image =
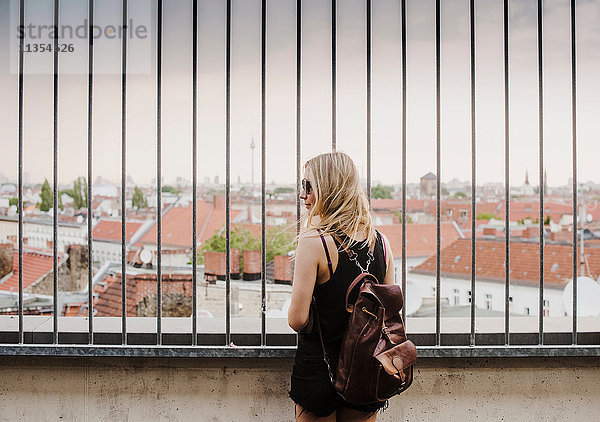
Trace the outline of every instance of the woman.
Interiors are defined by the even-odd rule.
[[[345,295],[350,284],[361,272],[361,267],[376,276],[379,281],[388,284],[394,284],[394,272],[393,257],[387,239],[373,228],[368,200],[360,185],[360,179],[356,166],[348,155],[342,152],[332,152],[317,156],[305,163],[301,197],[308,211],[306,227],[299,236],[296,253],[291,302],[288,314],[288,322],[291,328],[299,333],[297,351],[291,381],[290,397],[294,400],[296,421],[375,421],[377,410],[384,406],[385,402],[364,406],[357,406],[346,402],[338,396],[329,378],[317,327],[310,317],[310,304],[314,295],[318,312],[321,331],[332,369],[335,375],[340,345],[349,317],[345,307]],[[354,261],[349,258],[349,249],[357,254]],[[374,243],[373,257],[367,253]]]

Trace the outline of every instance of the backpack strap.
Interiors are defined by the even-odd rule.
[[[318,232],[322,242],[324,248],[328,263],[328,266],[330,274],[330,278],[332,278],[334,273],[330,256],[326,242],[323,235],[319,229],[317,229]]]
[[[376,230],[377,233],[381,239],[383,247],[384,257],[384,261],[386,264],[386,270],[387,268],[387,255],[386,244],[384,239],[380,232]]]
[[[331,384],[334,385],[335,383],[335,378],[330,365],[329,360],[328,354],[325,347],[321,329],[320,322],[317,310],[316,300],[314,296],[311,303],[312,310],[313,310],[318,332],[319,332],[319,336],[323,354],[323,359],[326,364]]]
[[[346,311],[352,313],[353,311],[354,305],[349,303],[349,298],[352,291],[359,285],[363,283],[365,278],[371,279],[371,281],[375,281],[377,284],[377,279],[372,274],[368,273],[360,273],[354,280],[348,288],[346,293],[345,302],[345,307]]]

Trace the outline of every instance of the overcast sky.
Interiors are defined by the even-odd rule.
[[[372,71],[372,180],[388,184],[401,182],[401,29],[399,0],[373,0]],[[164,2],[162,121],[162,172],[165,183],[192,176],[191,0],[169,0]],[[295,179],[295,97],[296,87],[295,0],[269,0],[268,5],[267,90],[267,180],[291,184]],[[231,140],[231,181],[251,181],[251,137],[256,138],[254,181],[260,182],[260,0],[234,0],[232,9]],[[442,130],[442,179],[470,180],[470,61],[468,0],[443,0],[442,5]],[[435,0],[407,0],[407,178],[412,183],[428,172],[435,172]],[[527,169],[532,185],[538,181],[538,123],[536,1],[510,0],[511,184],[521,185]],[[571,81],[569,0],[544,1],[544,157],[549,186],[567,185],[571,172]],[[504,136],[502,0],[477,0],[477,30],[477,182],[504,182]],[[198,129],[198,175],[201,183],[205,177],[225,179],[225,0],[199,0]],[[350,153],[366,176],[366,91],[365,0],[338,0],[337,89],[337,147]],[[331,34],[330,3],[322,0],[303,1],[302,96],[302,160],[331,149]],[[593,76],[600,67],[600,2],[579,0],[577,6],[578,180],[599,182],[600,79]],[[149,184],[156,176],[156,91],[155,54],[143,46],[153,46],[157,30],[151,25],[149,43],[131,44],[129,62],[132,73],[127,80],[127,172],[137,184]],[[94,174],[119,183],[121,167],[121,113],[120,40],[98,40],[94,84]],[[87,172],[87,58],[84,45],[78,44],[75,53],[61,53],[59,128],[59,183],[67,183]],[[24,89],[24,168],[33,183],[52,178],[52,53],[28,53]],[[0,0],[0,140],[1,144],[0,173],[16,181],[18,145],[18,81],[8,53],[18,45],[11,37],[9,16],[17,17],[16,1]],[[81,23],[87,14],[85,0],[61,0],[61,22]],[[97,22],[120,24],[120,1],[103,0],[96,5]],[[52,5],[46,0],[27,0],[26,16],[52,24]],[[130,0],[130,15],[137,22],[157,18],[149,0]]]

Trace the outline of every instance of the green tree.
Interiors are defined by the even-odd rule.
[[[161,189],[161,192],[167,192],[169,193],[178,194],[182,192],[180,189],[168,185],[164,185]]]
[[[490,213],[478,213],[476,219],[479,220],[491,220],[492,218],[496,219],[498,217],[494,214]]]
[[[87,194],[88,192],[86,179],[83,177],[78,177],[74,182],[72,193],[70,196],[74,199],[73,205],[75,210],[79,210],[79,209],[87,207]]]
[[[377,186],[372,188],[371,191],[371,196],[372,198],[381,199],[392,199],[391,190],[389,187],[378,184]]]
[[[9,199],[9,206],[15,205],[18,206],[18,199],[17,197],[13,197]]]
[[[402,212],[401,210],[397,210],[394,214],[399,220],[399,224],[402,224]],[[410,215],[406,215],[406,223],[408,224],[412,224],[413,222],[413,221]]]
[[[549,216],[547,216],[544,221],[544,225],[550,225],[551,221],[551,217]]]
[[[266,246],[266,261],[269,262],[273,260],[275,255],[287,255],[292,250],[296,249],[295,236],[291,232],[274,227],[273,227],[266,230],[265,236]]]
[[[253,235],[251,231],[241,226],[235,225],[230,232],[230,249],[239,249],[242,256],[244,250],[256,250],[261,248],[261,241]],[[204,252],[209,251],[226,252],[226,242],[224,230],[219,230],[214,235],[207,239],[197,257],[198,264],[204,263]],[[240,265],[240,270],[243,271],[243,257],[242,257]]]
[[[453,195],[455,199],[456,198],[465,198],[468,196],[463,192],[459,192],[461,191],[457,192]]]
[[[52,190],[49,185],[47,179],[44,179],[42,186],[40,197],[41,198],[40,209],[41,211],[45,212],[49,211],[52,207],[53,203],[53,194]]]
[[[148,206],[147,201],[143,193],[139,187],[135,186],[134,193],[132,199],[132,206],[137,208],[138,209],[146,208]]]
[[[291,232],[274,227],[267,229],[265,234],[266,250],[266,261],[269,262],[273,260],[275,255],[287,255],[290,251],[295,249],[295,236]],[[239,249],[242,257],[240,268],[243,272],[243,250],[261,250],[261,239],[253,235],[251,231],[241,226],[235,225],[230,232],[230,249]],[[204,263],[204,252],[209,251],[226,252],[226,241],[223,229],[206,240],[200,252],[197,256],[198,265]]]

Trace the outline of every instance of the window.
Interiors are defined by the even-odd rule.
[[[543,300],[543,316],[546,317],[550,316],[550,304],[549,300]]]
[[[453,289],[454,305],[456,306],[460,305],[460,294],[459,289]]]
[[[485,294],[485,303],[486,309],[491,310],[492,308],[492,295],[490,294]]]

